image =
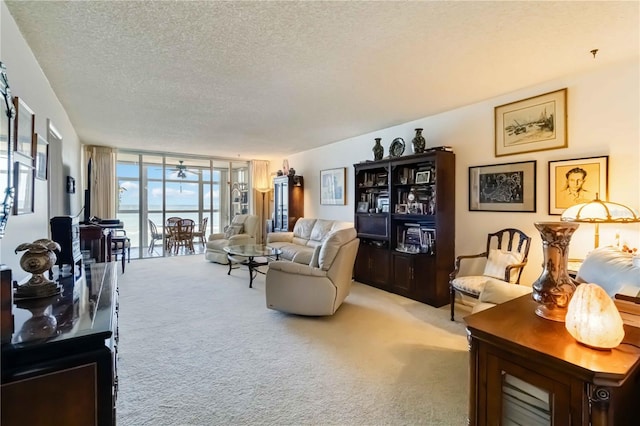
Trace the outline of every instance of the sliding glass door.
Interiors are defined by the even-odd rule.
[[[206,235],[217,232],[221,232],[234,214],[249,213],[251,203],[249,188],[249,163],[245,161],[233,161],[170,155],[127,152],[118,152],[117,175],[119,189],[118,200],[118,218],[123,221],[132,246],[132,257],[136,258],[164,256],[168,254],[162,241],[158,241],[157,234],[162,235],[165,221],[169,217],[175,216],[195,220],[198,231],[203,224],[203,219],[207,219]]]

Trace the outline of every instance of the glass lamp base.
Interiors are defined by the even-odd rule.
[[[566,309],[561,309],[557,308],[551,309],[544,305],[539,305],[535,310],[536,315],[546,319],[555,321],[560,322],[565,322],[565,319],[567,311]]]

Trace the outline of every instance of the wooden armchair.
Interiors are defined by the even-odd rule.
[[[490,280],[499,280],[506,283],[519,284],[522,271],[527,262],[531,238],[518,229],[509,228],[488,234],[485,252],[471,255],[461,255],[456,258],[454,271],[449,275],[450,291],[451,321],[454,321],[454,311],[456,292],[478,299],[486,283]],[[485,258],[484,271],[479,275],[460,275],[462,260]]]

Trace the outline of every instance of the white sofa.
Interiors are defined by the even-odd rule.
[[[256,239],[259,227],[259,217],[256,215],[243,214],[234,216],[230,225],[225,229],[225,233],[214,233],[210,234],[206,243],[205,259],[209,261],[224,264],[228,264],[227,254],[224,250],[224,247],[235,245],[256,244]]]
[[[581,283],[594,283],[600,286],[613,298],[616,293],[636,294],[640,293],[640,266],[633,264],[633,256],[610,246],[595,249],[587,255],[576,275],[576,282]],[[472,314],[528,293],[532,292],[531,286],[509,284],[496,280],[490,280],[481,293],[477,304],[472,307]]]
[[[353,268],[359,245],[359,240],[355,229],[351,227],[329,232],[322,242],[313,249],[311,258],[307,264],[299,263],[306,251],[302,250],[292,256],[298,261],[281,260],[270,262],[265,283],[266,304],[269,309],[300,315],[314,316],[333,315],[349,293],[352,283]]]
[[[311,261],[315,248],[320,246],[326,238],[327,238],[334,232],[341,229],[354,228],[353,223],[340,221],[309,218],[301,218],[297,220],[292,232],[280,232],[267,234],[266,245],[282,250],[281,259],[308,265]]]

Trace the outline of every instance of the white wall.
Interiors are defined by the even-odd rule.
[[[453,146],[456,154],[456,190],[455,194],[456,210],[456,255],[481,252],[486,242],[486,233],[505,227],[519,228],[533,237],[529,264],[523,274],[523,283],[531,283],[539,276],[543,259],[540,236],[532,223],[539,221],[559,221],[559,216],[548,216],[548,161],[609,155],[609,200],[640,208],[640,110],[639,63],[637,59],[606,68],[595,68],[587,73],[565,77],[543,84],[493,98],[483,102],[338,142],[288,157],[289,165],[305,178],[305,216],[353,221],[354,203],[353,163],[373,158],[372,150],[375,137],[381,137],[387,155],[390,142],[397,137],[402,137],[406,143],[405,154],[410,154],[414,128],[423,127],[428,147],[446,145]],[[494,153],[494,107],[566,87],[568,91],[568,148],[495,158]],[[537,213],[473,212],[468,211],[468,167],[473,166],[537,160]],[[344,166],[347,170],[347,206],[321,206],[319,200],[319,170]],[[616,231],[620,233],[621,241],[640,248],[640,225],[600,225],[601,245],[613,244]],[[574,235],[570,249],[570,257],[583,258],[593,246],[594,226],[582,223]],[[272,159],[272,168],[277,169],[282,163],[282,159]]]
[[[81,189],[80,144],[78,137],[66,113],[17,27],[4,2],[0,3],[0,58],[6,66],[8,79],[13,95],[22,98],[35,113],[35,132],[47,137],[47,119],[51,119],[53,123],[63,136],[63,164],[50,164],[51,171],[66,179],[67,174],[74,176],[79,189]],[[14,250],[19,244],[41,238],[49,237],[48,197],[47,182],[35,179],[35,213],[9,217],[5,236],[0,242],[0,263],[6,264],[12,269],[14,278],[19,280],[28,275],[19,266],[19,259],[23,252],[15,254]],[[70,197],[68,204],[71,212],[75,215],[82,207],[81,191],[77,190],[76,194]]]

